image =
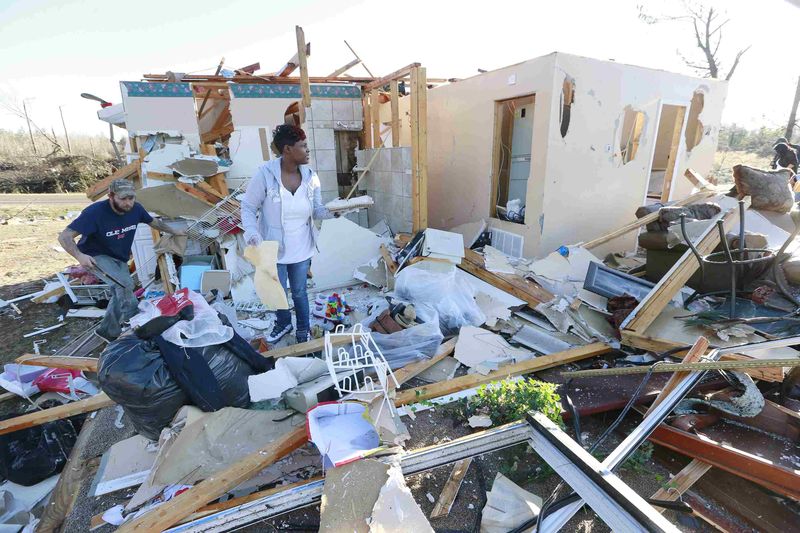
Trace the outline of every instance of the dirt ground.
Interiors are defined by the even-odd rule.
[[[0,194],[0,286],[14,285],[25,282],[38,281],[44,278],[52,278],[55,273],[69,265],[77,264],[75,260],[58,245],[57,234],[90,202],[84,194],[69,194],[38,195],[18,194]]]

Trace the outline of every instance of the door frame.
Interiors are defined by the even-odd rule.
[[[678,100],[664,99],[659,99],[655,123],[653,130],[653,141],[650,151],[642,205],[646,205],[650,197],[648,196],[649,186],[658,138],[658,132],[660,125],[664,105],[668,105],[683,108],[682,121],[677,145],[671,144],[670,155],[670,159],[667,170],[672,167],[668,175],[665,169],[664,180],[662,187],[661,202],[666,202],[671,201],[674,195],[674,187],[672,186],[677,168],[676,160],[685,152],[685,130],[687,123],[687,115],[690,102]],[[666,198],[664,192],[667,192]]]

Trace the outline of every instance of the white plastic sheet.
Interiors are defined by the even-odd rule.
[[[188,291],[189,297],[194,307],[194,317],[191,321],[181,320],[166,330],[162,335],[165,340],[182,347],[202,347],[220,344],[228,341],[233,337],[234,331],[232,327],[223,325],[215,310],[209,305],[201,295],[193,291]],[[130,323],[133,328],[138,327],[146,323],[153,318],[160,316],[160,312],[156,305],[159,299],[140,301],[138,314],[131,318]]]

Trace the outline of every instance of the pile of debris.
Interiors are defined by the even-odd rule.
[[[93,329],[53,355],[27,354],[5,369],[0,382],[11,394],[30,399],[43,392],[32,411],[0,421],[7,495],[21,492],[11,482],[36,488],[25,503],[6,498],[5,524],[30,525],[34,506],[50,495],[38,522],[44,530],[60,527],[81,493],[90,501],[115,492],[119,500],[92,517],[91,528],[112,524],[122,531],[226,531],[320,502],[321,531],[433,531],[430,521],[448,515],[473,458],[525,442],[564,480],[557,494],[535,496],[498,473],[482,510],[481,531],[560,530],[585,503],[615,531],[676,531],[662,509],[691,513],[715,525],[719,517],[683,494],[712,466],[745,478],[785,498],[800,499],[800,373],[799,268],[796,239],[800,222],[791,186],[782,176],[739,168],[734,191],[720,190],[689,170],[696,193],[675,203],[642,205],[633,221],[601,238],[566,246],[536,261],[508,255],[498,248],[491,221],[480,220],[445,231],[426,227],[416,203],[409,218],[396,209],[373,224],[366,212],[386,208],[388,197],[351,196],[374,162],[383,174],[405,177],[402,152],[381,152],[384,138],[377,122],[374,143],[371,159],[340,191],[337,180],[329,206],[349,214],[322,222],[310,280],[313,339],[295,344],[266,342],[276,310],[290,307],[276,274],[277,242],[244,245],[239,200],[255,163],[272,158],[264,127],[232,122],[231,115],[254,103],[240,91],[269,92],[288,84],[286,70],[259,81],[254,69],[236,69],[230,86],[218,79],[219,71],[192,86],[181,73],[147,76],[152,82],[123,82],[123,108],[105,107],[102,116],[133,131],[130,162],[87,193],[102,199],[112,178],[134,179],[142,205],[186,228],[187,238],[168,238],[140,225],[133,249],[140,302],[130,330],[104,348],[99,358],[88,356],[99,347]],[[481,430],[424,449],[405,450],[418,411],[484,395],[505,383],[542,397],[542,403],[503,413],[477,409],[464,424]],[[614,473],[647,439],[693,459],[666,489],[652,496],[637,493]],[[110,286],[75,267],[26,300],[62,302],[65,318],[101,316]],[[302,96],[356,93],[338,132],[370,123],[352,111],[366,89],[393,84],[409,76],[419,84],[418,64],[384,79],[331,80],[315,94],[305,71]],[[415,499],[404,477],[451,464],[456,465],[428,517]],[[116,425],[136,432],[91,456],[100,409],[119,408]],[[603,460],[592,455],[623,419],[642,416],[634,430]],[[322,118],[324,105],[283,109],[289,118],[306,113],[319,150],[330,120]],[[618,411],[617,419],[591,443],[579,429],[581,416]],[[593,250],[639,229],[638,251],[595,257]],[[191,103],[192,131],[176,127],[182,95]],[[88,489],[84,483],[91,460],[102,454]],[[14,300],[0,302],[6,312],[19,313]],[[304,65],[304,45],[290,63]],[[60,400],[54,408],[41,405],[43,397]],[[418,139],[410,166],[420,165]],[[574,425],[574,439],[564,428],[563,419]],[[253,84],[236,88],[237,76]]]

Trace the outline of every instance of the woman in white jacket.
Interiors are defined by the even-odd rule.
[[[309,340],[310,316],[306,284],[312,256],[317,249],[318,230],[313,221],[334,217],[321,202],[320,182],[316,173],[308,166],[309,152],[304,131],[295,125],[280,125],[273,131],[273,143],[281,157],[262,164],[249,183],[241,203],[242,221],[245,231],[245,239],[248,245],[258,245],[263,240],[278,241],[279,247],[277,263],[279,279],[285,291],[290,286],[296,317],[296,336],[298,343]],[[273,343],[292,331],[291,313],[287,310],[278,310],[275,326],[266,341]]]

